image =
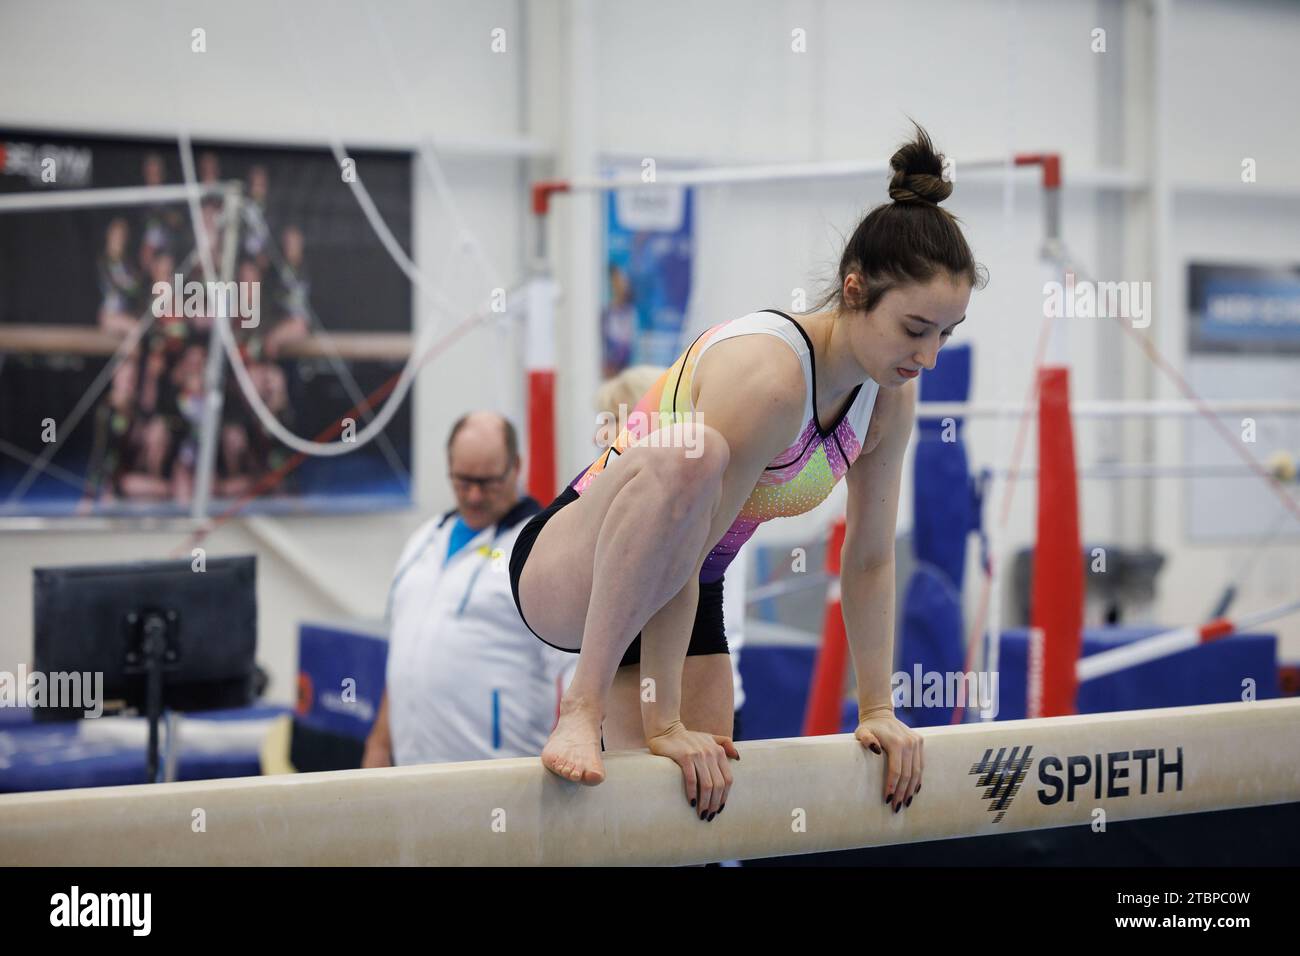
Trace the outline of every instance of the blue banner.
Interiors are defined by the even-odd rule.
[[[607,271],[601,320],[602,340],[602,377],[609,378],[631,364],[670,365],[684,348],[682,331],[690,296],[693,249],[693,197],[690,188],[665,188],[614,191],[607,195]]]
[[[1191,264],[1189,268],[1189,347],[1192,352],[1300,353],[1300,267],[1261,267]]]

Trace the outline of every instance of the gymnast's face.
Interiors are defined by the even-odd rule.
[[[869,376],[883,387],[898,387],[917,377],[921,369],[933,369],[940,348],[949,341],[957,325],[965,319],[972,286],[963,278],[941,273],[928,282],[902,285],[888,291],[869,313],[855,313],[849,317],[849,338],[855,357]],[[858,275],[852,275],[845,279],[846,290],[852,288],[854,296],[862,293]]]

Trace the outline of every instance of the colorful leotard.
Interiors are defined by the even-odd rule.
[[[603,471],[613,455],[621,455],[630,445],[654,431],[678,421],[689,421],[695,410],[692,399],[694,374],[701,356],[716,343],[741,335],[771,334],[785,341],[800,358],[806,383],[804,425],[795,440],[768,465],[734,521],[708,555],[699,573],[702,584],[719,580],[741,546],[763,521],[805,513],[822,502],[859,456],[880,385],[870,379],[855,388],[843,413],[828,429],[822,429],[816,417],[817,398],[814,351],[806,332],[788,314],[766,309],[712,327],[703,332],[634,407],[613,445],[568,485],[580,496]]]

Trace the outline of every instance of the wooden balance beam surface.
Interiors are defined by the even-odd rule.
[[[1291,699],[968,725],[925,729],[924,788],[911,807],[894,814],[882,801],[883,758],[864,750],[850,735],[744,742],[726,812],[711,823],[699,821],[684,800],[681,774],[674,762],[639,751],[606,755],[607,781],[590,789],[546,773],[536,758],[5,795],[0,796],[0,865],[572,865],[683,864],[827,851],[1063,826],[1091,826],[1101,812],[1111,821],[1300,801],[1300,700]]]

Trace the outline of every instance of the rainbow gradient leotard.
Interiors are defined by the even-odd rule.
[[[718,581],[739,549],[763,521],[805,513],[822,503],[859,455],[880,386],[870,379],[855,388],[838,420],[823,430],[817,419],[816,370],[812,343],[803,329],[792,317],[774,310],[762,310],[713,326],[702,333],[637,403],[613,445],[568,484],[580,496],[618,454],[655,429],[689,418],[695,411],[692,400],[693,377],[700,358],[711,347],[732,337],[754,334],[771,334],[785,341],[800,359],[806,383],[804,425],[793,442],[772,460],[745,501],[735,521],[709,553],[700,571],[701,584]]]

